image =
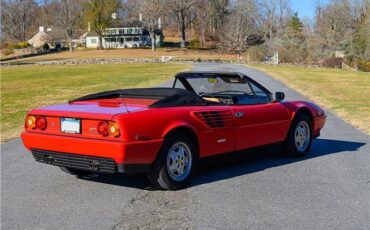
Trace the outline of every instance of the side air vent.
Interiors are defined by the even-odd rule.
[[[231,111],[204,111],[202,112],[194,112],[195,117],[196,117],[209,127],[212,128],[227,128],[232,127],[232,121],[233,117]]]

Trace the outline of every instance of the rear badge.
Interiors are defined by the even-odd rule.
[[[89,132],[93,134],[97,134],[98,133],[96,128],[89,128]]]
[[[226,142],[226,139],[221,139],[217,140],[217,143],[221,143]]]

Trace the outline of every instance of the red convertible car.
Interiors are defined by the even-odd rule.
[[[319,136],[327,118],[323,110],[313,103],[302,101],[283,101],[285,93],[277,92],[273,97],[272,93],[255,81],[241,73],[201,72],[184,72],[176,75],[172,88],[127,89],[102,92],[81,97],[64,104],[48,106],[30,111],[25,120],[25,129],[22,135],[23,143],[32,153],[36,161],[58,166],[64,171],[79,176],[92,172],[113,173],[147,173],[153,184],[164,189],[178,189],[188,185],[191,181],[196,171],[198,160],[205,157],[281,142],[284,153],[294,156],[303,156],[308,153],[312,140]]]

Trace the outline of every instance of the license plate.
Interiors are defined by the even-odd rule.
[[[81,121],[80,119],[72,118],[61,118],[61,132],[68,133],[76,134],[80,134],[81,132]]]

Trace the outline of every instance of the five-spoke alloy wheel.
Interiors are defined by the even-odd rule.
[[[173,180],[177,181],[181,181],[188,176],[191,170],[192,162],[192,156],[190,153],[190,149],[185,143],[179,142],[177,143],[171,147],[167,156],[167,160],[166,164],[169,175]]]
[[[148,175],[151,182],[154,186],[159,187],[163,189],[170,190],[174,190],[179,189],[185,187],[189,185],[195,173],[198,161],[198,150],[194,139],[185,134],[178,133],[174,133],[166,137],[164,143],[163,143],[158,156],[152,167],[151,173]]]
[[[302,113],[298,113],[293,121],[287,137],[283,145],[283,150],[287,155],[299,157],[300,156],[305,156],[308,152],[312,142],[312,123],[309,117]]]

